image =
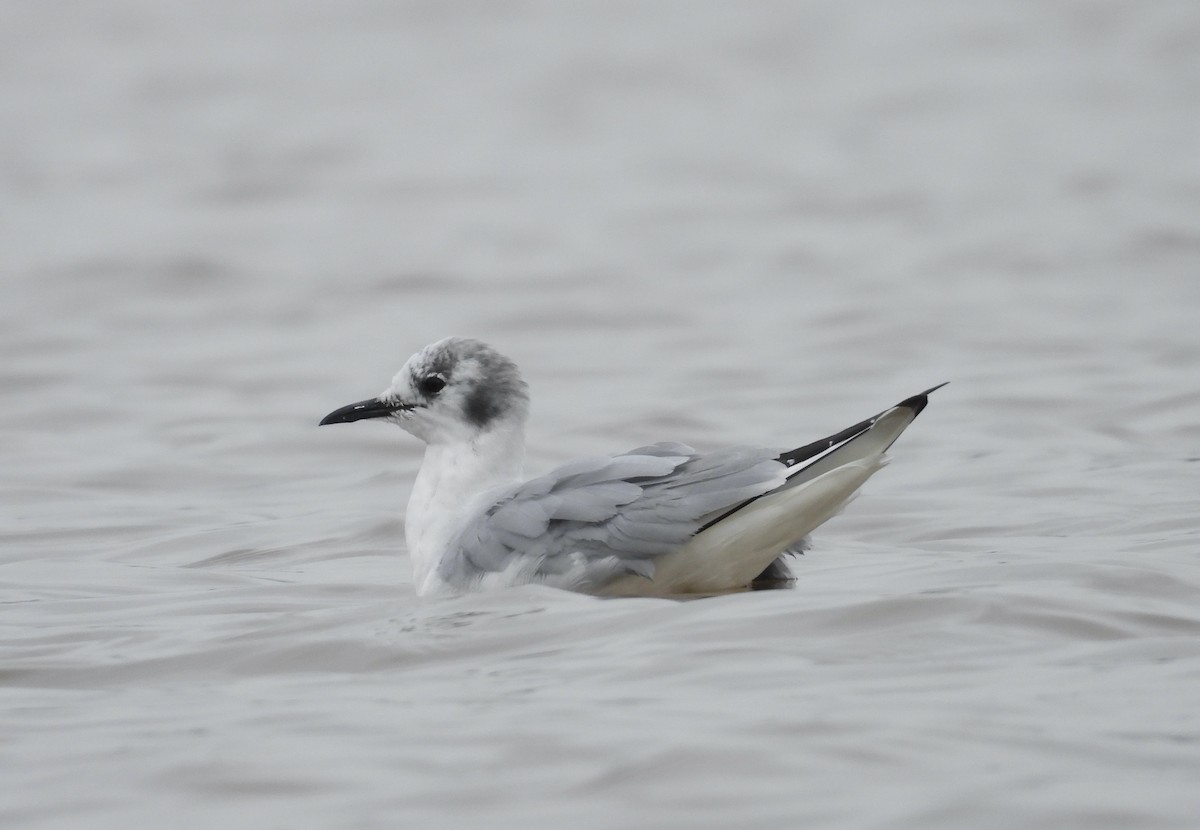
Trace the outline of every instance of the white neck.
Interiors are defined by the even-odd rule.
[[[473,507],[477,496],[498,486],[520,481],[525,452],[524,423],[501,424],[468,440],[435,441],[428,444],[410,498],[405,523],[406,542],[413,565],[416,588],[419,594],[427,594],[437,589],[437,566],[458,527],[462,512]]]

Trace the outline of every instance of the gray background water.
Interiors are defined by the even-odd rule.
[[[743,827],[1196,827],[1200,813],[1200,576],[1197,518],[1200,471],[1200,7],[1186,2],[546,3],[526,2],[4,3],[1,33],[0,461],[0,823],[9,828]],[[579,454],[674,438],[708,448],[730,443],[798,444],[839,428],[935,382],[953,380],[895,448],[895,460],[799,562],[796,589],[691,602],[603,601],[535,587],[445,601],[417,601],[403,548],[401,509],[420,454],[416,442],[381,424],[316,430],[326,411],[379,391],[413,349],[451,332],[485,338],[519,361],[534,389],[531,471]]]

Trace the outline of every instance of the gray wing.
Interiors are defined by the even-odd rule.
[[[439,575],[449,585],[464,589],[492,574],[510,574],[518,581],[538,581],[568,587],[595,587],[626,573],[654,577],[654,558],[680,548],[708,521],[735,506],[783,485],[788,471],[774,450],[739,448],[700,455],[682,443],[659,443],[616,456],[580,458],[502,493],[494,504],[468,522],[439,564]]]

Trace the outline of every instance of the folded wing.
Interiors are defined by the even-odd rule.
[[[599,586],[619,575],[653,576],[655,558],[681,548],[711,517],[786,483],[787,467],[769,450],[738,448],[700,455],[682,443],[659,443],[616,456],[578,459],[511,489],[466,525],[439,566],[439,575],[449,585],[464,589],[489,576],[511,583],[535,581],[579,589]]]
[[[532,581],[580,590],[599,590],[626,577],[655,579],[656,560],[704,547],[689,542],[720,524],[722,534],[749,540],[756,532],[742,529],[753,512],[767,517],[778,504],[800,513],[811,509],[812,522],[781,520],[781,527],[804,528],[775,548],[743,581],[743,585],[759,574],[785,579],[788,571],[776,554],[804,546],[804,534],[836,512],[883,462],[883,454],[923,409],[932,388],[846,430],[782,454],[767,449],[737,448],[702,455],[679,443],[656,443],[621,455],[581,458],[498,494],[492,504],[468,521],[439,564],[439,577],[453,588],[470,589],[488,578],[512,585]],[[784,497],[794,487],[808,492]]]

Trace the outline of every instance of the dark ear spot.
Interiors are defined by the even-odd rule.
[[[498,394],[499,390],[489,384],[480,384],[471,393],[465,402],[465,413],[469,421],[476,427],[481,429],[487,426],[490,422],[503,413],[504,407],[503,398]]]

